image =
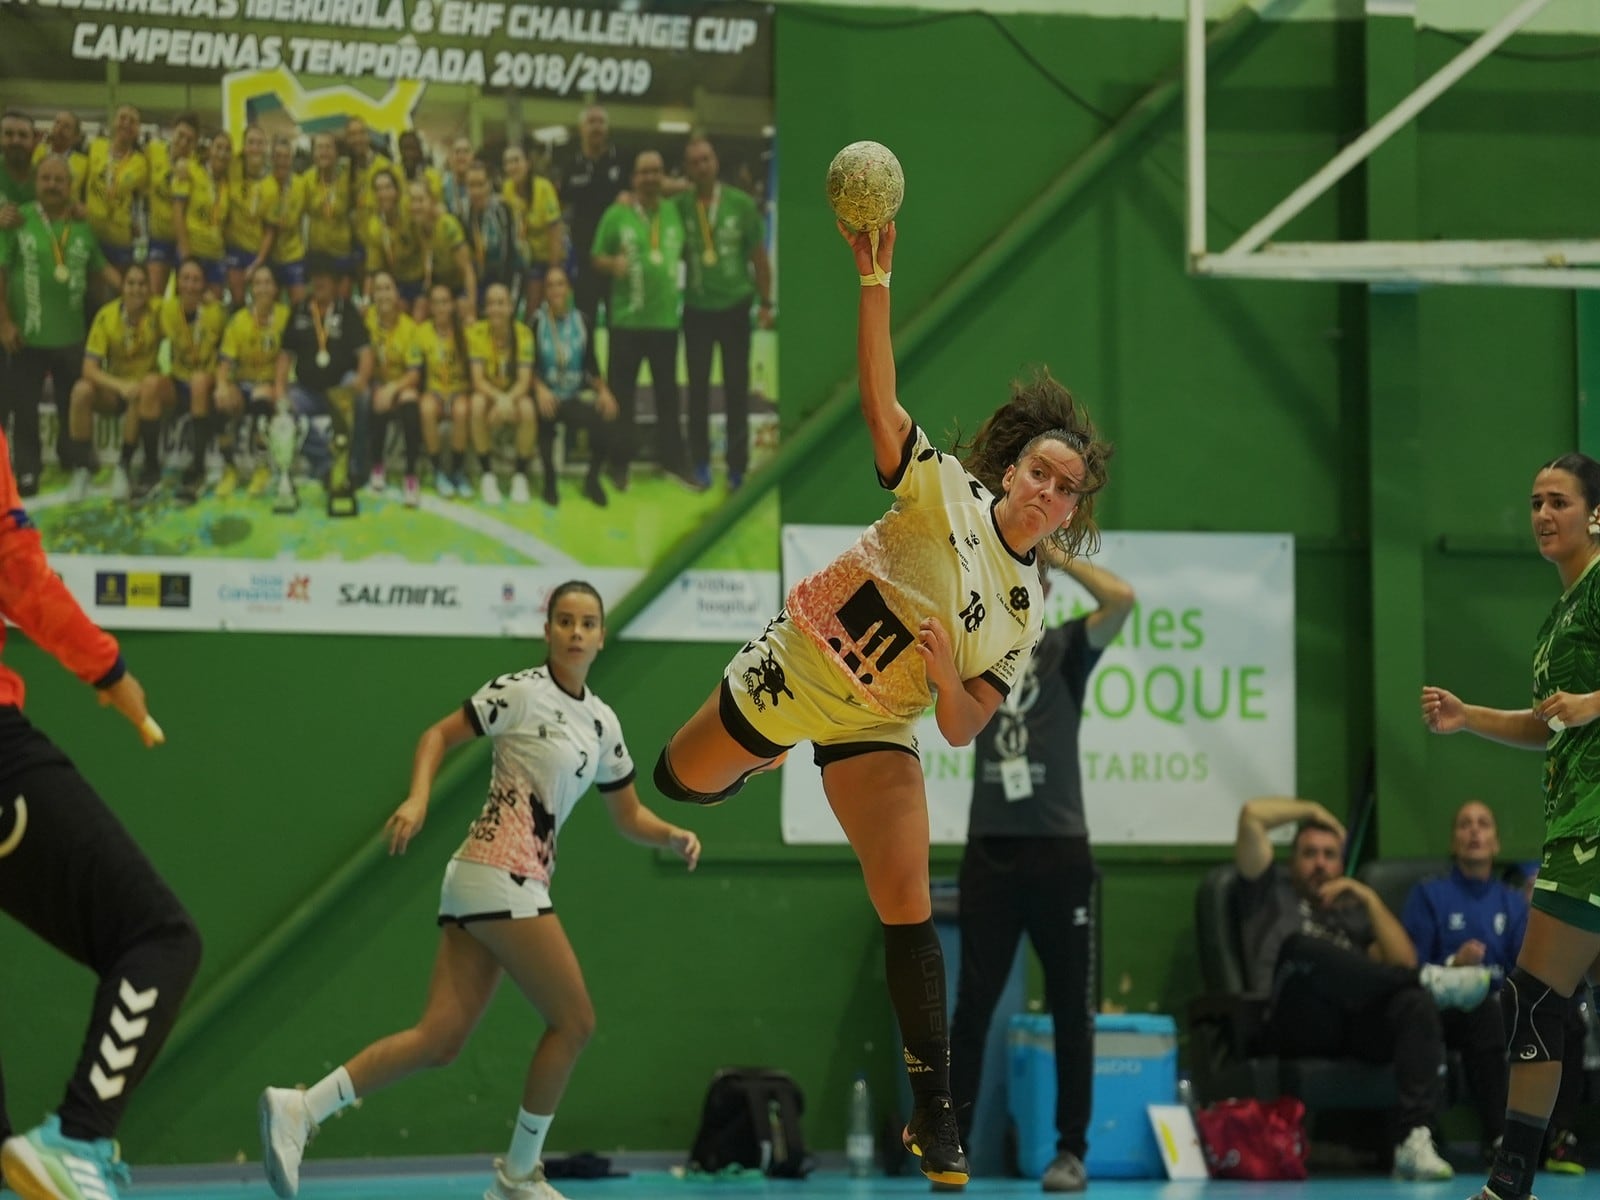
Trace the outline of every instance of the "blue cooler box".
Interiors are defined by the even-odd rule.
[[[1176,1025],[1171,1016],[1148,1014],[1100,1014],[1095,1016],[1095,1061],[1086,1166],[1090,1178],[1165,1178],[1162,1158],[1146,1113],[1146,1105],[1175,1103],[1177,1081]],[[1008,1029],[1009,1109],[1018,1134],[1019,1166],[1024,1177],[1039,1178],[1056,1155],[1056,1085],[1053,1022],[1049,1015],[1027,1014],[1011,1016]]]

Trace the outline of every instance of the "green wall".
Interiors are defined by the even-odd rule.
[[[1423,530],[1425,660],[1430,677],[1478,699],[1513,704],[1525,694],[1527,646],[1556,580],[1527,547],[1524,493],[1535,466],[1575,440],[1573,314],[1569,294],[1479,289],[1425,292],[1415,304],[1421,445],[1411,469],[1373,484],[1369,464],[1369,304],[1357,287],[1190,280],[1183,272],[1180,112],[1175,108],[900,370],[901,399],[930,429],[971,428],[1001,397],[1005,379],[1042,360],[1072,386],[1119,445],[1100,518],[1108,529],[1290,530],[1296,537],[1299,790],[1343,808],[1375,738],[1369,535],[1397,514]],[[673,815],[703,833],[707,857],[695,875],[610,835],[600,803],[583,804],[565,832],[556,901],[594,993],[600,1024],[552,1133],[551,1150],[687,1149],[706,1080],[718,1065],[765,1062],[792,1070],[809,1095],[808,1136],[823,1149],[840,1146],[848,1080],[863,1067],[888,1097],[896,1058],[873,916],[847,854],[780,845],[775,781],[759,779],[729,806]],[[363,849],[404,790],[415,735],[490,675],[538,660],[542,647],[501,641],[136,634],[122,640],[172,741],[150,755],[76,683],[18,637],[6,656],[31,682],[29,709],[97,783],[195,912],[208,942],[197,998],[274,929],[320,881]],[[784,7],[778,14],[784,419],[796,426],[852,368],[856,286],[822,200],[822,170],[839,145],[867,136],[894,146],[909,177],[893,295],[902,322],[924,304],[1100,132],[1100,125],[1034,72],[980,19],[956,16],[887,31],[862,30],[863,15]],[[146,1083],[122,1133],[134,1162],[218,1160],[257,1155],[252,1102],[263,1083],[309,1083],[371,1039],[414,1020],[427,982],[439,872],[481,799],[481,776],[437,804],[407,856],[379,864]],[[1424,120],[1417,138],[1418,213],[1424,236],[1582,231],[1600,164],[1571,154],[1597,117],[1592,65],[1494,60]],[[1213,243],[1249,225],[1365,123],[1361,25],[1288,24],[1255,31],[1213,74]],[[498,1151],[540,1022],[508,991],[456,1065],[375,1097],[321,1134],[317,1156]],[[1105,848],[1104,992],[1117,1004],[1179,1013],[1197,978],[1189,926],[1193,884],[1221,850],[1166,847],[1131,852]],[[0,1044],[13,1118],[25,1124],[54,1103],[80,1033],[91,980],[0,925]],[[1537,846],[1536,759],[1456,739],[1428,743],[1423,795],[1384,795],[1386,853],[1425,853],[1441,845],[1448,812],[1469,793],[1500,809],[1508,853]],[[1005,24],[1049,70],[1106,113],[1120,113],[1178,62],[1181,28],[1169,23],[1016,16]],[[592,683],[618,709],[646,775],[662,741],[714,683],[729,648],[626,643],[602,655]],[[785,519],[864,523],[882,510],[865,434],[851,423],[783,485]],[[1360,172],[1292,224],[1286,237],[1361,236],[1367,196]],[[1419,79],[1450,50],[1444,40],[1420,34],[1414,58]]]

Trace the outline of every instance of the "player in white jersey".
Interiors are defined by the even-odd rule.
[[[605,639],[601,597],[590,584],[572,580],[551,593],[545,627],[549,655],[544,666],[498,677],[423,734],[416,749],[410,793],[386,823],[391,853],[402,853],[423,824],[434,778],[446,751],[476,736],[493,737],[493,770],[487,802],[447,867],[440,904],[441,937],[424,1012],[416,1026],[374,1042],[308,1090],[267,1088],[260,1100],[265,1173],[278,1197],[296,1196],[304,1147],[321,1123],[350,1103],[425,1068],[450,1062],[464,1045],[505,973],[514,981],[547,1024],[529,1067],[513,1139],[484,1200],[561,1200],[544,1177],[541,1156],[545,1137],[578,1055],[594,1029],[595,1017],[578,962],[552,907],[549,892],[560,826],[592,783],[600,788],[618,833],[636,843],[673,850],[693,869],[701,851],[696,834],[665,822],[642,806],[634,786],[634,767],[614,711],[585,687],[588,672]]]
[[[896,237],[893,224],[883,230],[876,265],[868,234],[848,234],[861,278],[858,351],[862,405],[881,485],[894,492],[894,506],[832,564],[794,585],[783,613],[734,657],[719,687],[669,742],[655,768],[657,788],[674,799],[713,805],[735,792],[749,774],[773,767],[798,740],[812,740],[827,797],[862,866],[867,889],[884,928],[887,980],[903,1039],[915,1106],[902,1138],[934,1183],[962,1186],[969,1176],[949,1095],[942,952],[930,916],[926,795],[912,723],[931,704],[942,735],[953,745],[968,744],[992,717],[1025,662],[1042,627],[1036,547],[1051,539],[1068,557],[1094,544],[1093,495],[1103,486],[1109,449],[1070,394],[1046,374],[1021,386],[980,428],[963,461],[935,449],[896,399],[887,281]]]

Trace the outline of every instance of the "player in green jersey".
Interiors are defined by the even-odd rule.
[[[1502,993],[1510,1067],[1506,1129],[1488,1181],[1476,1200],[1528,1200],[1561,1076],[1567,1003],[1600,953],[1600,723],[1600,576],[1600,462],[1573,452],[1546,463],[1535,477],[1531,497],[1532,529],[1540,554],[1558,570],[1563,589],[1534,641],[1532,705],[1514,711],[1469,705],[1442,688],[1427,686],[1422,691],[1422,716],[1430,731],[1448,734],[1466,730],[1501,744],[1544,751],[1545,845],[1526,932],[1515,970],[1507,977]]]

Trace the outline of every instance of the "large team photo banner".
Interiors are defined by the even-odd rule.
[[[1090,677],[1079,735],[1089,837],[1096,844],[1230,844],[1240,802],[1252,796],[1295,792],[1294,544],[1287,534],[1107,533],[1096,562],[1133,585],[1139,604]],[[974,769],[972,748],[953,749],[942,739],[930,709],[918,722],[917,735],[927,786],[932,841],[947,844],[965,843]],[[802,749],[781,770],[781,821],[785,843],[843,843],[845,839],[826,801],[809,749]],[[783,527],[784,588],[831,561],[860,535],[854,526],[787,526]],[[1044,612],[1051,627],[1090,610],[1093,601],[1071,579],[1056,571]],[[1018,684],[1026,704],[1027,677]]]
[[[777,450],[776,181],[771,10],[755,4],[529,4],[514,0],[8,0],[0,5],[0,104],[10,115],[0,170],[0,256],[11,317],[1,409],[24,502],[56,566],[97,621],[115,627],[482,635],[528,631],[528,614],[559,581],[585,576],[617,599]],[[643,617],[634,635],[733,641],[759,630],[777,592],[778,503],[772,496]]]

